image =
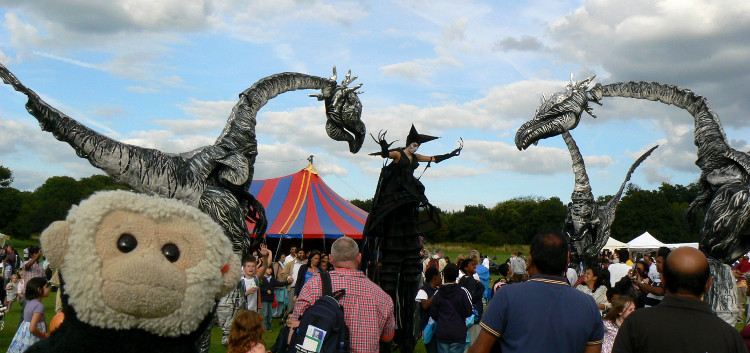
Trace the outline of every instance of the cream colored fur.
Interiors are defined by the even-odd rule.
[[[140,329],[163,336],[173,337],[190,333],[196,330],[199,324],[214,307],[215,301],[235,286],[239,279],[240,263],[221,227],[199,210],[175,200],[143,195],[125,191],[99,192],[71,209],[66,220],[53,223],[43,233],[41,239],[43,249],[52,265],[61,269],[65,284],[65,291],[69,296],[69,303],[76,311],[81,321],[96,327],[115,329]],[[156,222],[176,220],[193,223],[198,227],[200,236],[189,244],[179,244],[181,252],[200,259],[192,266],[183,270],[187,284],[182,303],[177,309],[162,317],[139,317],[112,309],[105,304],[102,288],[106,285],[102,273],[102,259],[96,245],[100,222],[114,211],[131,212]],[[119,293],[122,297],[115,299],[127,301],[134,295],[158,295],[160,288],[155,289],[151,286],[136,286],[130,291]],[[143,273],[131,273],[129,278],[106,278],[106,280],[122,280],[126,282],[138,282]],[[145,287],[151,291],[133,293],[137,290],[143,291]]]

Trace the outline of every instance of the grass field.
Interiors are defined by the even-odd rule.
[[[432,251],[436,248],[441,248],[448,257],[454,262],[459,254],[464,254],[473,249],[477,250],[484,254],[488,255],[492,258],[497,255],[496,262],[501,263],[505,261],[509,257],[511,252],[521,251],[528,255],[528,246],[522,246],[490,247],[481,245],[467,244],[448,243],[446,244],[426,244],[426,248]],[[6,315],[4,328],[0,332],[0,352],[5,352],[11,341],[18,327],[18,321],[21,313],[19,304],[15,303],[10,312]],[[212,329],[211,353],[224,353],[227,349],[220,344],[221,331],[217,326]],[[266,346],[270,347],[275,341],[282,324],[280,319],[274,319],[272,327],[273,331],[266,333],[265,338]],[[51,293],[49,297],[43,299],[48,323],[50,319],[54,316],[54,307],[55,293]],[[15,240],[12,244],[17,248],[21,249],[29,244],[38,245],[38,242],[32,241],[21,241]],[[424,353],[424,347],[421,341],[417,344],[416,352]],[[492,280],[498,278],[494,274]]]

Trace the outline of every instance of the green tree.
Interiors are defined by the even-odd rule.
[[[356,199],[350,200],[351,203],[357,207],[369,213],[372,207],[373,199],[371,198],[372,199],[362,200]]]
[[[12,175],[12,171],[6,167],[0,165],[0,188],[5,188],[10,186],[14,179]]]
[[[634,188],[629,194],[622,199],[617,209],[611,235],[618,240],[626,242],[647,231],[663,242],[668,243],[686,242],[695,241],[690,232],[683,226],[682,217],[668,200],[664,193],[657,191],[649,191]]]
[[[6,233],[10,233],[6,228],[9,224],[17,218],[21,210],[23,201],[21,192],[15,188],[5,187],[0,189],[0,232]]]

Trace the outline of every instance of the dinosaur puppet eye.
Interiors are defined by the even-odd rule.
[[[128,233],[123,233],[119,238],[117,242],[117,246],[118,250],[124,253],[128,253],[136,248],[138,243],[136,239],[133,235]]]
[[[162,254],[166,257],[168,261],[172,262],[176,262],[179,259],[180,255],[180,251],[176,244],[170,243],[165,245],[162,248]]]

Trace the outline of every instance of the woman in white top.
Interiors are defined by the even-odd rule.
[[[600,312],[610,307],[610,304],[606,297],[607,288],[604,284],[605,279],[602,275],[602,269],[597,267],[593,268],[589,268],[584,275],[584,282],[576,287],[579,290],[592,296],[595,300],[600,311]]]

